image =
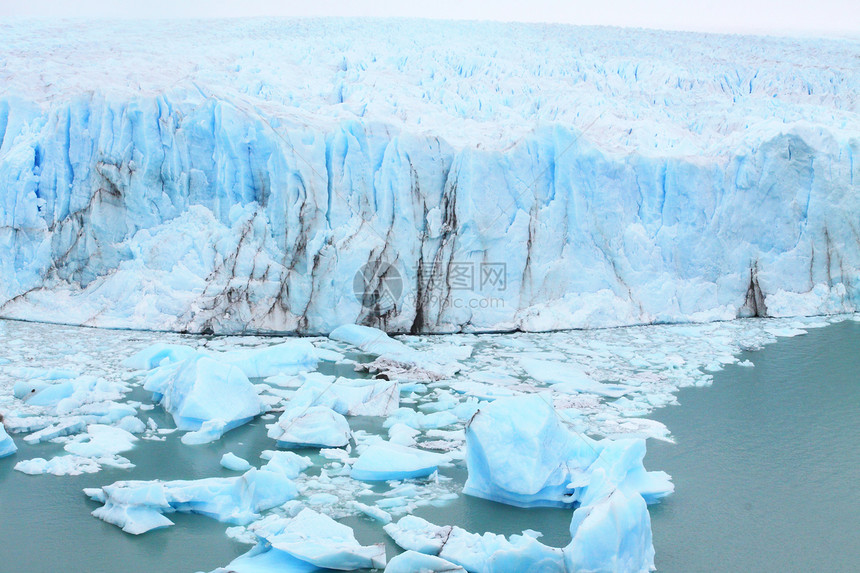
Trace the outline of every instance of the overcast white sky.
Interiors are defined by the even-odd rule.
[[[322,16],[416,17],[591,24],[701,31],[785,34],[860,35],[860,0],[651,0],[387,0],[315,0],[307,2],[290,0],[0,0],[0,20],[11,16],[140,18],[161,17]]]

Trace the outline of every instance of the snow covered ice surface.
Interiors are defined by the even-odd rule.
[[[482,563],[492,563],[490,571],[518,571],[544,564],[549,570],[648,570],[654,558],[647,505],[672,490],[668,477],[660,471],[646,471],[645,439],[672,440],[670,429],[644,416],[654,408],[674,403],[678,387],[710,385],[712,372],[739,361],[738,354],[846,318],[770,319],[564,332],[400,337],[391,339],[414,355],[439,356],[457,367],[448,379],[372,380],[362,368],[352,377],[343,373],[378,358],[349,343],[328,338],[303,339],[322,360],[314,372],[283,363],[283,372],[249,380],[240,369],[237,386],[248,384],[267,411],[270,448],[243,459],[215,448],[210,451],[225,467],[222,474],[199,480],[135,480],[133,464],[123,457],[145,440],[179,440],[189,435],[156,425],[146,413],[159,407],[142,388],[154,371],[180,369],[183,363],[219,355],[266,356],[283,341],[264,337],[204,337],[164,333],[119,331],[0,321],[0,413],[11,438],[37,448],[61,447],[65,452],[55,457],[1,460],[31,474],[95,472],[108,463],[128,471],[129,479],[86,491],[103,505],[94,514],[134,534],[169,525],[172,512],[199,512],[231,525],[227,534],[253,547],[225,569],[239,572],[308,571],[317,565],[363,567],[384,556],[371,546],[359,546],[349,530],[331,526],[324,520],[360,516],[413,552],[391,562],[393,571],[414,566],[484,571]],[[560,505],[571,509],[570,542],[565,548],[544,545],[534,530],[511,536],[471,533],[453,524],[433,524],[410,514],[426,506],[442,506],[465,493],[521,506]],[[336,432],[350,432],[346,444],[294,451],[276,450],[282,431],[303,432],[308,442]],[[326,413],[326,423],[318,425],[309,418],[293,429],[290,422],[312,412]],[[330,421],[345,417],[346,429]],[[368,403],[372,417],[360,409]]]
[[[860,256],[854,216],[860,208],[858,41],[759,37],[512,24],[261,19],[248,21],[71,23],[3,22],[0,26],[0,274],[0,315],[88,325],[225,333],[257,331],[327,333],[344,323],[374,323],[353,292],[355,274],[366,262],[387,261],[397,269],[403,291],[379,323],[389,332],[532,330],[850,312],[860,303]],[[452,281],[454,269],[475,272],[465,285]]]

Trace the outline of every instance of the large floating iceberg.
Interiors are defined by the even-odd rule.
[[[467,494],[521,507],[544,506],[571,506],[607,495],[617,488],[625,487],[639,493],[649,501],[655,501],[673,491],[672,484],[666,472],[646,472],[642,463],[645,453],[644,439],[595,440],[569,430],[543,394],[520,397],[501,398],[480,408],[466,427],[467,464],[469,475],[463,491]]]
[[[163,25],[159,22],[67,24],[24,22],[3,25],[4,92],[0,99],[0,316],[80,324],[200,332],[330,332],[343,323],[362,323],[393,331],[532,330],[854,311],[860,302],[860,247],[855,239],[860,184],[857,43],[847,40],[765,38],[647,31],[482,23],[294,21],[249,21]],[[104,62],[120,51],[135,62],[133,76],[103,73]],[[367,292],[390,295],[384,309],[361,306]],[[144,45],[141,58],[123,47]]]
[[[156,401],[172,414],[178,428],[184,430],[200,430],[204,424],[219,421],[218,430],[223,432],[243,424],[267,409],[245,374],[238,368],[202,355],[195,355],[185,360],[160,367],[149,374],[144,385],[145,389],[152,392]]]
[[[327,516],[306,508],[291,518],[270,516],[250,527],[258,540],[257,546],[228,565],[223,571],[239,573],[266,573],[312,571],[321,568],[338,570],[383,569],[387,563],[384,544],[363,546],[358,543],[351,528],[338,522]]]

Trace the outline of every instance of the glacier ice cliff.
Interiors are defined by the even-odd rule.
[[[523,329],[527,330],[847,312],[860,307],[860,116],[858,110],[860,42],[848,40],[806,40],[507,24],[248,20],[236,22],[0,23],[0,316],[98,326],[202,332],[329,332],[343,323],[368,324],[394,333]],[[369,307],[355,292],[356,275],[366,264],[371,270],[366,290],[377,294],[396,273],[399,289],[390,305]]]

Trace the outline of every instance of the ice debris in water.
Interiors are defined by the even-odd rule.
[[[22,461],[15,465],[15,469],[27,474],[79,475],[83,473],[95,473],[105,466],[128,469],[134,466],[126,458],[117,455],[133,448],[137,438],[132,434],[122,428],[98,424],[92,424],[86,427],[86,432],[75,435],[63,447],[70,455],[56,456],[49,460],[38,458]]]
[[[398,383],[393,381],[376,381],[326,377],[328,378],[313,377],[306,380],[289,401],[291,407],[325,406],[343,415],[358,416],[387,416],[397,409],[399,405],[400,394]]]
[[[345,570],[384,568],[386,564],[385,544],[363,546],[358,543],[351,528],[306,507],[293,517],[270,516],[253,525],[250,529],[260,541],[257,546],[219,571],[241,573],[257,573],[314,570],[318,568]],[[312,566],[307,569],[296,567],[297,562]]]
[[[268,436],[276,440],[279,447],[289,448],[308,447],[318,447],[325,448],[347,446],[351,434],[348,422],[344,416],[325,406],[313,406],[292,408],[284,412],[276,423],[269,426]]]
[[[370,355],[377,356],[375,361],[363,367],[373,372],[379,372],[391,378],[426,381],[438,380],[452,377],[461,367],[455,360],[446,360],[443,353],[430,353],[416,350],[388,336],[385,332],[371,327],[351,324],[341,326],[333,330],[329,335],[331,339],[347,343]]]
[[[282,504],[298,495],[298,490],[290,478],[278,471],[251,468],[241,476],[226,478],[209,478],[187,481],[122,481],[100,488],[85,489],[85,494],[104,505],[92,512],[94,516],[119,527],[129,533],[138,534],[174,524],[164,515],[175,512],[203,514],[223,522],[245,525],[260,517],[260,512]]]

